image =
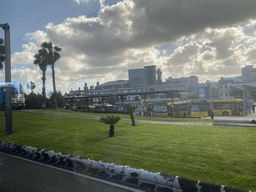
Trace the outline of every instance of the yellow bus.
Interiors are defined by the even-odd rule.
[[[208,117],[209,105],[209,103],[207,103],[207,100],[203,100],[195,99],[194,100],[178,101],[173,103],[173,106],[171,101],[167,104],[168,106],[168,116],[171,116],[172,118],[172,111],[174,111],[174,117]],[[171,108],[173,107],[174,109]]]
[[[168,108],[167,103],[154,103],[153,108],[153,115],[156,116],[163,117],[167,117],[168,115]]]
[[[219,116],[240,116],[244,115],[244,100],[240,99],[227,99],[225,100],[212,100],[212,104],[211,104],[213,109],[214,115]],[[209,104],[210,106],[210,102],[209,100],[207,101]]]

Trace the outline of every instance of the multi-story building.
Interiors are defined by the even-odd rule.
[[[132,69],[128,70],[129,76],[129,87],[141,87],[145,92],[148,91],[148,87],[151,85],[156,85],[156,66],[154,65],[150,66],[146,66],[143,68],[136,69]]]
[[[230,99],[235,97],[231,96],[230,95],[230,87],[234,85],[234,80],[226,80],[223,78],[222,77],[219,81],[219,99]]]
[[[75,91],[71,90],[66,96],[82,96],[87,95],[92,96],[96,95],[98,96],[109,95],[113,95],[123,93],[132,93],[139,92],[158,91],[175,90],[184,91],[193,91],[188,95],[197,95],[198,87],[198,78],[195,76],[184,78],[185,77],[179,78],[174,78],[170,77],[163,83],[161,77],[162,73],[160,69],[156,70],[156,65],[151,66],[146,66],[143,68],[135,69],[131,69],[128,71],[129,75],[129,80],[125,80],[111,81],[101,84],[97,81],[96,87],[92,86],[88,89],[86,83],[85,86],[84,91],[80,90],[81,89]],[[141,95],[130,95],[126,97],[124,104],[132,104],[136,102],[141,99]],[[163,100],[164,94],[157,94],[155,100]],[[181,99],[186,99],[188,94],[185,92],[181,92]],[[97,98],[93,98],[94,102],[98,102],[101,101],[101,97]],[[156,73],[158,78],[156,81]],[[116,102],[119,103],[119,101]]]
[[[247,66],[243,68],[242,69],[242,78],[243,82],[247,82],[246,83],[248,82],[253,83],[251,82],[256,82],[256,68],[253,68],[253,65],[248,65],[250,66]]]
[[[219,88],[217,87],[218,88],[214,87],[210,87],[210,99],[217,100],[219,99]]]
[[[200,83],[199,85],[198,83],[198,99],[209,99],[210,97],[210,91],[209,93],[210,89],[210,85],[209,87],[208,85],[204,83]]]

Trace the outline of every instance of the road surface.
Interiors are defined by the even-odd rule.
[[[73,192],[71,191],[78,192],[129,192],[134,191],[139,192],[139,190],[134,189],[124,186],[98,179],[78,174],[74,174],[74,172],[69,171],[61,169],[47,165],[10,155],[0,152],[0,191],[3,192]]]

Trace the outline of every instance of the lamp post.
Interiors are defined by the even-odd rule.
[[[5,81],[6,83],[11,82],[11,69],[10,50],[10,26],[6,23],[4,24],[0,24],[0,28],[1,26],[5,32]],[[6,91],[6,135],[11,135],[12,133],[12,117],[11,94],[12,88],[11,86],[7,86]]]

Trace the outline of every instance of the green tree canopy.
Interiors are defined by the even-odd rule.
[[[62,92],[56,92],[58,93],[53,93],[50,98],[52,104],[54,104],[55,94],[58,96],[56,96],[57,100],[57,107],[60,108],[64,107],[64,96],[60,93]]]

